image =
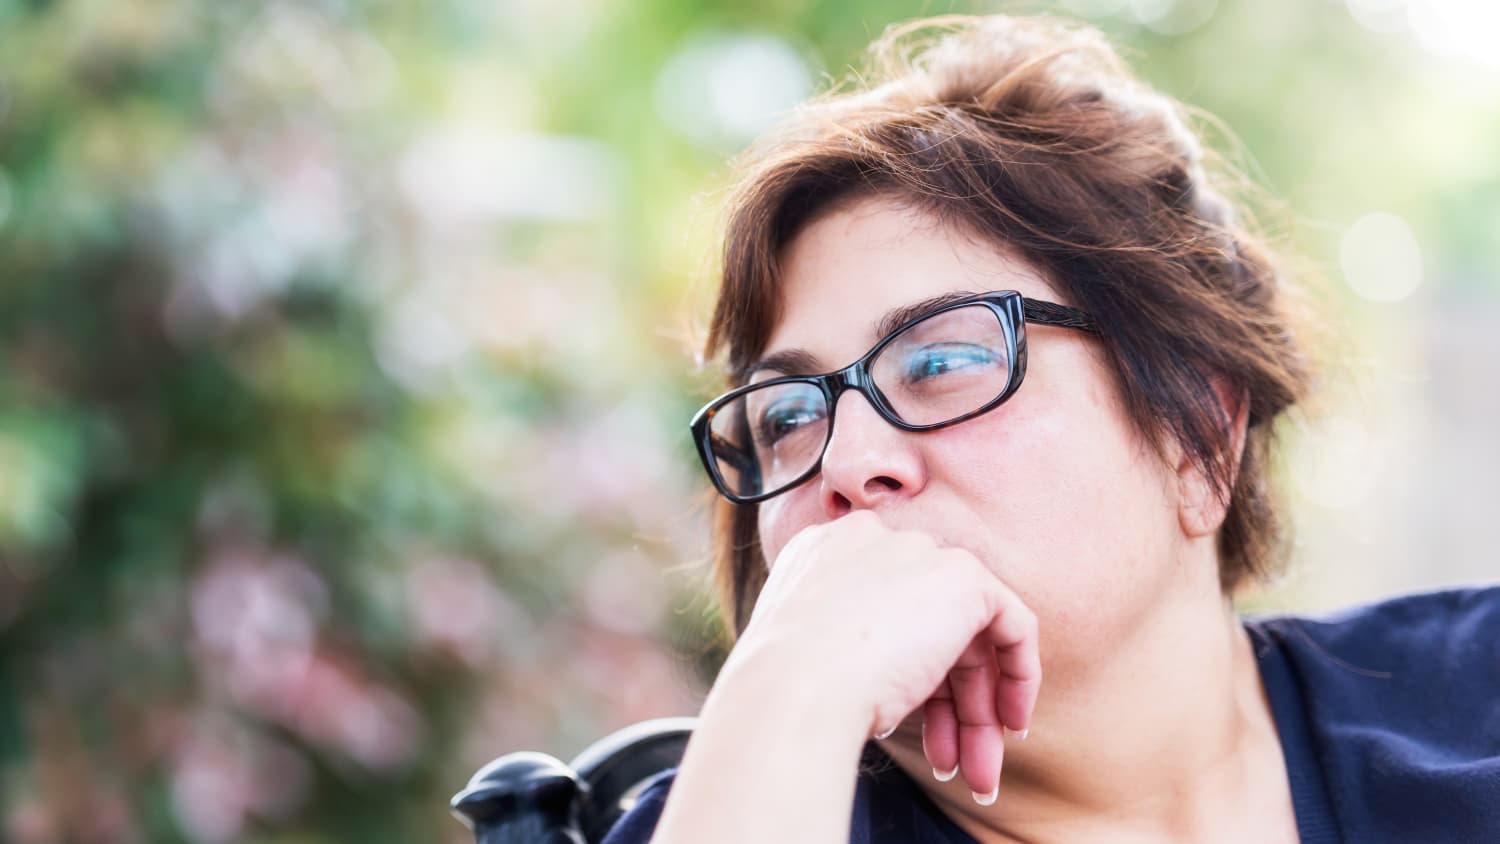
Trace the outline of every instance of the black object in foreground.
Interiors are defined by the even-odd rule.
[[[506,754],[483,767],[451,801],[452,812],[475,832],[476,844],[598,844],[633,801],[637,787],[656,774],[679,764],[697,718],[681,717],[646,721],[626,727],[593,743],[568,764],[543,753],[525,751]]]

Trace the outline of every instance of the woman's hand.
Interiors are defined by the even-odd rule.
[[[803,661],[811,693],[855,696],[856,711],[868,713],[868,737],[895,727],[921,705],[924,709],[923,744],[934,771],[959,770],[978,801],[993,801],[999,780],[1006,727],[1017,732],[1027,730],[1041,680],[1036,618],[1017,596],[968,550],[941,546],[927,533],[889,528],[873,511],[857,511],[839,519],[801,531],[783,549],[772,567],[751,619],[735,650],[754,652],[766,646]]]

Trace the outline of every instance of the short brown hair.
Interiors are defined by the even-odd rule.
[[[780,261],[784,247],[815,216],[859,196],[888,196],[1014,252],[1038,268],[1066,301],[1104,320],[1102,344],[1130,422],[1162,456],[1167,436],[1174,438],[1229,504],[1218,538],[1221,588],[1227,593],[1280,567],[1286,544],[1285,522],[1267,481],[1275,419],[1305,395],[1310,381],[1308,362],[1292,329],[1282,273],[1268,250],[1209,175],[1204,150],[1178,103],[1138,82],[1098,32],[1045,20],[995,16],[934,18],[893,29],[873,45],[874,66],[857,89],[832,91],[800,108],[780,130],[752,149],[728,209],[721,286],[706,342],[706,358],[724,354],[731,384],[761,353],[780,312]],[[758,542],[757,508],[718,501],[715,520],[715,582],[734,636],[743,631],[764,581],[766,565]],[[1209,380],[1224,377],[1248,402],[1248,432],[1236,475],[1228,438]]]

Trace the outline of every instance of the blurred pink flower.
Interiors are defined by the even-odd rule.
[[[412,759],[420,743],[422,720],[414,708],[396,692],[367,680],[357,661],[318,645],[318,626],[327,608],[326,586],[318,574],[301,561],[290,557],[261,558],[251,551],[239,550],[221,554],[195,582],[191,595],[199,668],[210,688],[223,690],[236,704],[253,713],[286,726],[315,743],[337,750],[368,768],[384,770],[401,766]]]
[[[648,634],[654,629],[660,618],[665,601],[662,572],[638,551],[627,550],[601,559],[590,571],[583,583],[581,598],[591,620],[605,629],[630,634]]]
[[[311,773],[305,760],[291,747],[265,736],[257,736],[214,715],[206,714],[182,736],[172,763],[171,792],[175,811],[185,831],[196,841],[217,842],[236,839],[252,815],[269,820],[281,819],[300,806],[308,795]]]
[[[258,712],[274,713],[283,707],[285,695],[299,683],[311,658],[320,618],[326,611],[326,586],[319,575],[301,561],[291,558],[265,559],[261,552],[240,548],[223,551],[196,579],[191,590],[191,611],[197,639],[200,668],[211,684],[224,688],[236,702]]]
[[[501,632],[526,624],[524,609],[495,585],[482,567],[472,560],[436,558],[419,560],[406,575],[406,593],[416,640],[419,645],[450,652],[471,667],[478,667],[493,658]]]
[[[312,740],[337,748],[367,768],[378,770],[394,769],[410,761],[419,747],[422,728],[420,716],[412,706],[394,691],[364,682],[350,670],[329,659],[314,659],[296,691],[295,706],[286,714],[289,725]]]

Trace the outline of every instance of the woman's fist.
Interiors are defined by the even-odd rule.
[[[856,711],[867,715],[866,736],[884,733],[921,706],[924,715],[923,744],[935,771],[959,769],[973,792],[991,799],[999,780],[1005,727],[1018,732],[1028,727],[1041,679],[1035,616],[1004,583],[969,550],[944,546],[924,531],[891,529],[873,511],[863,510],[799,532],[776,558],[737,649],[770,647],[800,662],[798,675],[821,687],[804,690],[810,694],[850,696]]]

